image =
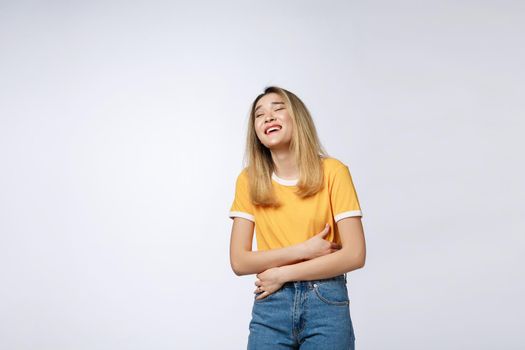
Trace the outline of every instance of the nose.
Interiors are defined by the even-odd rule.
[[[275,120],[275,117],[273,116],[273,112],[271,113],[270,114],[266,116],[265,120],[266,122]]]

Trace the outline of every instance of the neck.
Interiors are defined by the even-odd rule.
[[[292,153],[288,150],[271,150],[272,158],[274,165],[275,169],[274,171],[277,176],[283,179],[290,179],[290,180],[299,178],[299,170],[294,157]]]

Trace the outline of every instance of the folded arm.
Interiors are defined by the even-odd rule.
[[[252,251],[252,245],[254,229],[254,224],[252,221],[235,216],[232,228],[230,244],[230,262],[232,269],[236,275],[240,276],[260,273],[270,268],[283,266],[300,262],[304,260],[303,256],[304,254],[303,246],[299,244],[283,248],[260,251]]]
[[[361,217],[348,217],[337,222],[339,232],[341,239],[342,248],[330,254],[324,255],[317,258],[280,267],[282,279],[283,282],[306,280],[314,280],[334,277],[363,267],[366,259],[366,247]]]

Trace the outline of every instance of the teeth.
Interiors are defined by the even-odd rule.
[[[267,134],[271,132],[273,130],[280,130],[280,127],[273,127],[269,129],[268,129],[266,133]]]

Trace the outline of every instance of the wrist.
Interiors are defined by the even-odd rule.
[[[306,245],[305,247],[304,243],[300,243],[295,246],[296,255],[296,259],[302,262],[302,261],[306,260]]]
[[[284,284],[285,283],[290,281],[289,272],[290,265],[285,265],[280,267],[279,268],[279,278],[280,282]]]

